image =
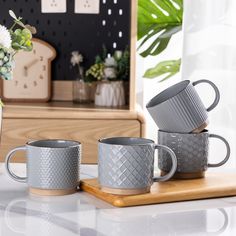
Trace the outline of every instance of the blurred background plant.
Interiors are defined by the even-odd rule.
[[[99,81],[104,80],[117,81],[124,80],[124,81],[129,79],[130,59],[130,55],[128,47],[123,51],[119,50],[115,51],[113,55],[109,56],[108,55],[107,47],[103,46],[101,54],[96,56],[95,60],[95,64],[92,65],[86,72],[86,76],[87,80],[92,81]]]
[[[183,0],[138,0],[138,39],[140,43],[138,49],[139,52],[142,57],[157,56],[166,49],[171,38],[171,37],[182,29],[183,2]],[[165,80],[169,78],[179,72],[181,64],[181,59],[170,60],[162,61],[152,68],[148,69],[144,74],[144,77],[150,79],[158,77],[162,77],[161,78],[160,82]]]
[[[14,66],[14,56],[19,50],[30,51],[31,51],[33,47],[32,42],[32,34],[36,33],[36,29],[30,25],[26,25],[22,22],[22,18],[20,17],[16,17],[15,13],[11,10],[10,9],[9,13],[12,18],[13,18],[14,22],[11,28],[9,29],[2,25],[0,25],[0,77],[3,79],[8,80],[12,79],[12,73]]]

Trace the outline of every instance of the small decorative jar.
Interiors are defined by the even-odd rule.
[[[85,82],[84,79],[84,72],[83,67],[79,67],[79,72],[77,78],[76,76],[76,80],[73,81],[73,101],[74,103],[78,103],[83,104],[92,102],[91,101],[91,83]]]

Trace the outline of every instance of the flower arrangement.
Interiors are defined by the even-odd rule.
[[[115,51],[113,55],[109,57],[106,55],[108,55],[106,47],[104,45],[102,55],[97,55],[95,59],[95,64],[92,65],[86,72],[86,78],[87,78],[91,81],[96,81],[107,80],[112,81],[123,80],[128,79],[129,75],[129,71],[130,55],[128,48],[127,48],[123,51]]]
[[[8,30],[5,26],[1,25],[0,26],[0,77],[3,79],[8,80],[12,79],[12,71],[14,67],[14,56],[19,50],[30,51],[31,51],[33,47],[31,39],[32,39],[32,34],[36,34],[36,29],[30,25],[26,25],[22,22],[22,18],[20,17],[16,17],[15,13],[11,10],[10,9],[9,13],[13,20],[14,21],[12,26]]]

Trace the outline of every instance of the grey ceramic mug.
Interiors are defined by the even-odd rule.
[[[125,195],[138,194],[149,192],[151,186],[154,181],[166,181],[172,177],[176,170],[177,164],[176,156],[172,150],[165,146],[155,144],[152,140],[141,138],[119,137],[115,137],[99,140],[98,173],[100,186],[103,191],[115,194],[121,194]],[[172,162],[172,166],[166,175],[161,177],[154,177],[154,155],[156,149],[164,150],[168,152]]]
[[[220,94],[218,89],[214,83],[208,80],[199,80],[192,83],[189,80],[185,80],[174,85],[170,87],[163,91],[152,99],[150,101],[146,106],[150,114],[160,130],[163,130],[171,132],[179,132],[188,133],[192,132],[197,133],[201,132],[208,124],[208,112],[212,110],[216,107],[218,103],[220,98]],[[210,84],[213,88],[215,92],[215,97],[214,101],[211,106],[206,109],[194,86],[201,83],[206,83]]]
[[[210,167],[219,167],[226,163],[230,156],[230,147],[228,143],[224,138],[220,136],[215,134],[210,134],[206,129],[202,132],[197,134],[177,133],[167,132],[159,130],[158,133],[158,143],[161,145],[165,145],[172,149],[175,153],[178,161],[175,177],[180,178],[194,178],[203,177],[206,170]],[[209,138],[216,138],[221,140],[225,144],[226,148],[226,154],[222,161],[218,163],[214,164],[209,163],[208,157],[209,143]],[[171,158],[167,152],[160,150],[158,154],[158,166],[164,173],[169,171],[172,165]]]
[[[79,171],[80,161],[81,145],[78,141],[60,140],[40,140],[28,142],[25,146],[17,147],[10,151],[6,157],[5,163],[7,172],[11,178],[19,182],[27,183],[32,193],[46,195],[62,195],[69,194],[75,192],[77,187],[79,183]],[[14,155],[15,151],[22,151],[26,151],[27,164],[27,177],[20,177],[13,173],[13,172],[10,168],[10,162]]]

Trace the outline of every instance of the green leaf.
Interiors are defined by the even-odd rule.
[[[144,57],[150,55],[157,55],[161,53],[167,46],[170,40],[173,35],[181,30],[182,26],[183,4],[183,0],[139,0],[138,11],[138,39],[141,41],[139,49],[143,51],[139,54]]]
[[[164,78],[158,82],[161,82],[169,78],[179,72],[181,63],[181,59],[177,59],[179,60],[171,60],[163,61],[159,63],[154,67],[147,70],[144,75],[143,77],[151,79],[161,76],[164,76]]]
[[[25,28],[25,27],[24,23],[19,20],[15,20],[15,23],[23,28]]]
[[[25,28],[25,29],[22,30],[22,37],[23,35],[26,39],[27,40],[33,39],[32,38],[32,36],[31,31]]]
[[[9,10],[9,15],[15,20],[17,20],[17,18],[15,14],[12,10]]]
[[[26,27],[25,28],[29,30],[30,30],[31,34],[36,34],[37,33],[37,29],[35,27],[28,24],[24,26]]]

